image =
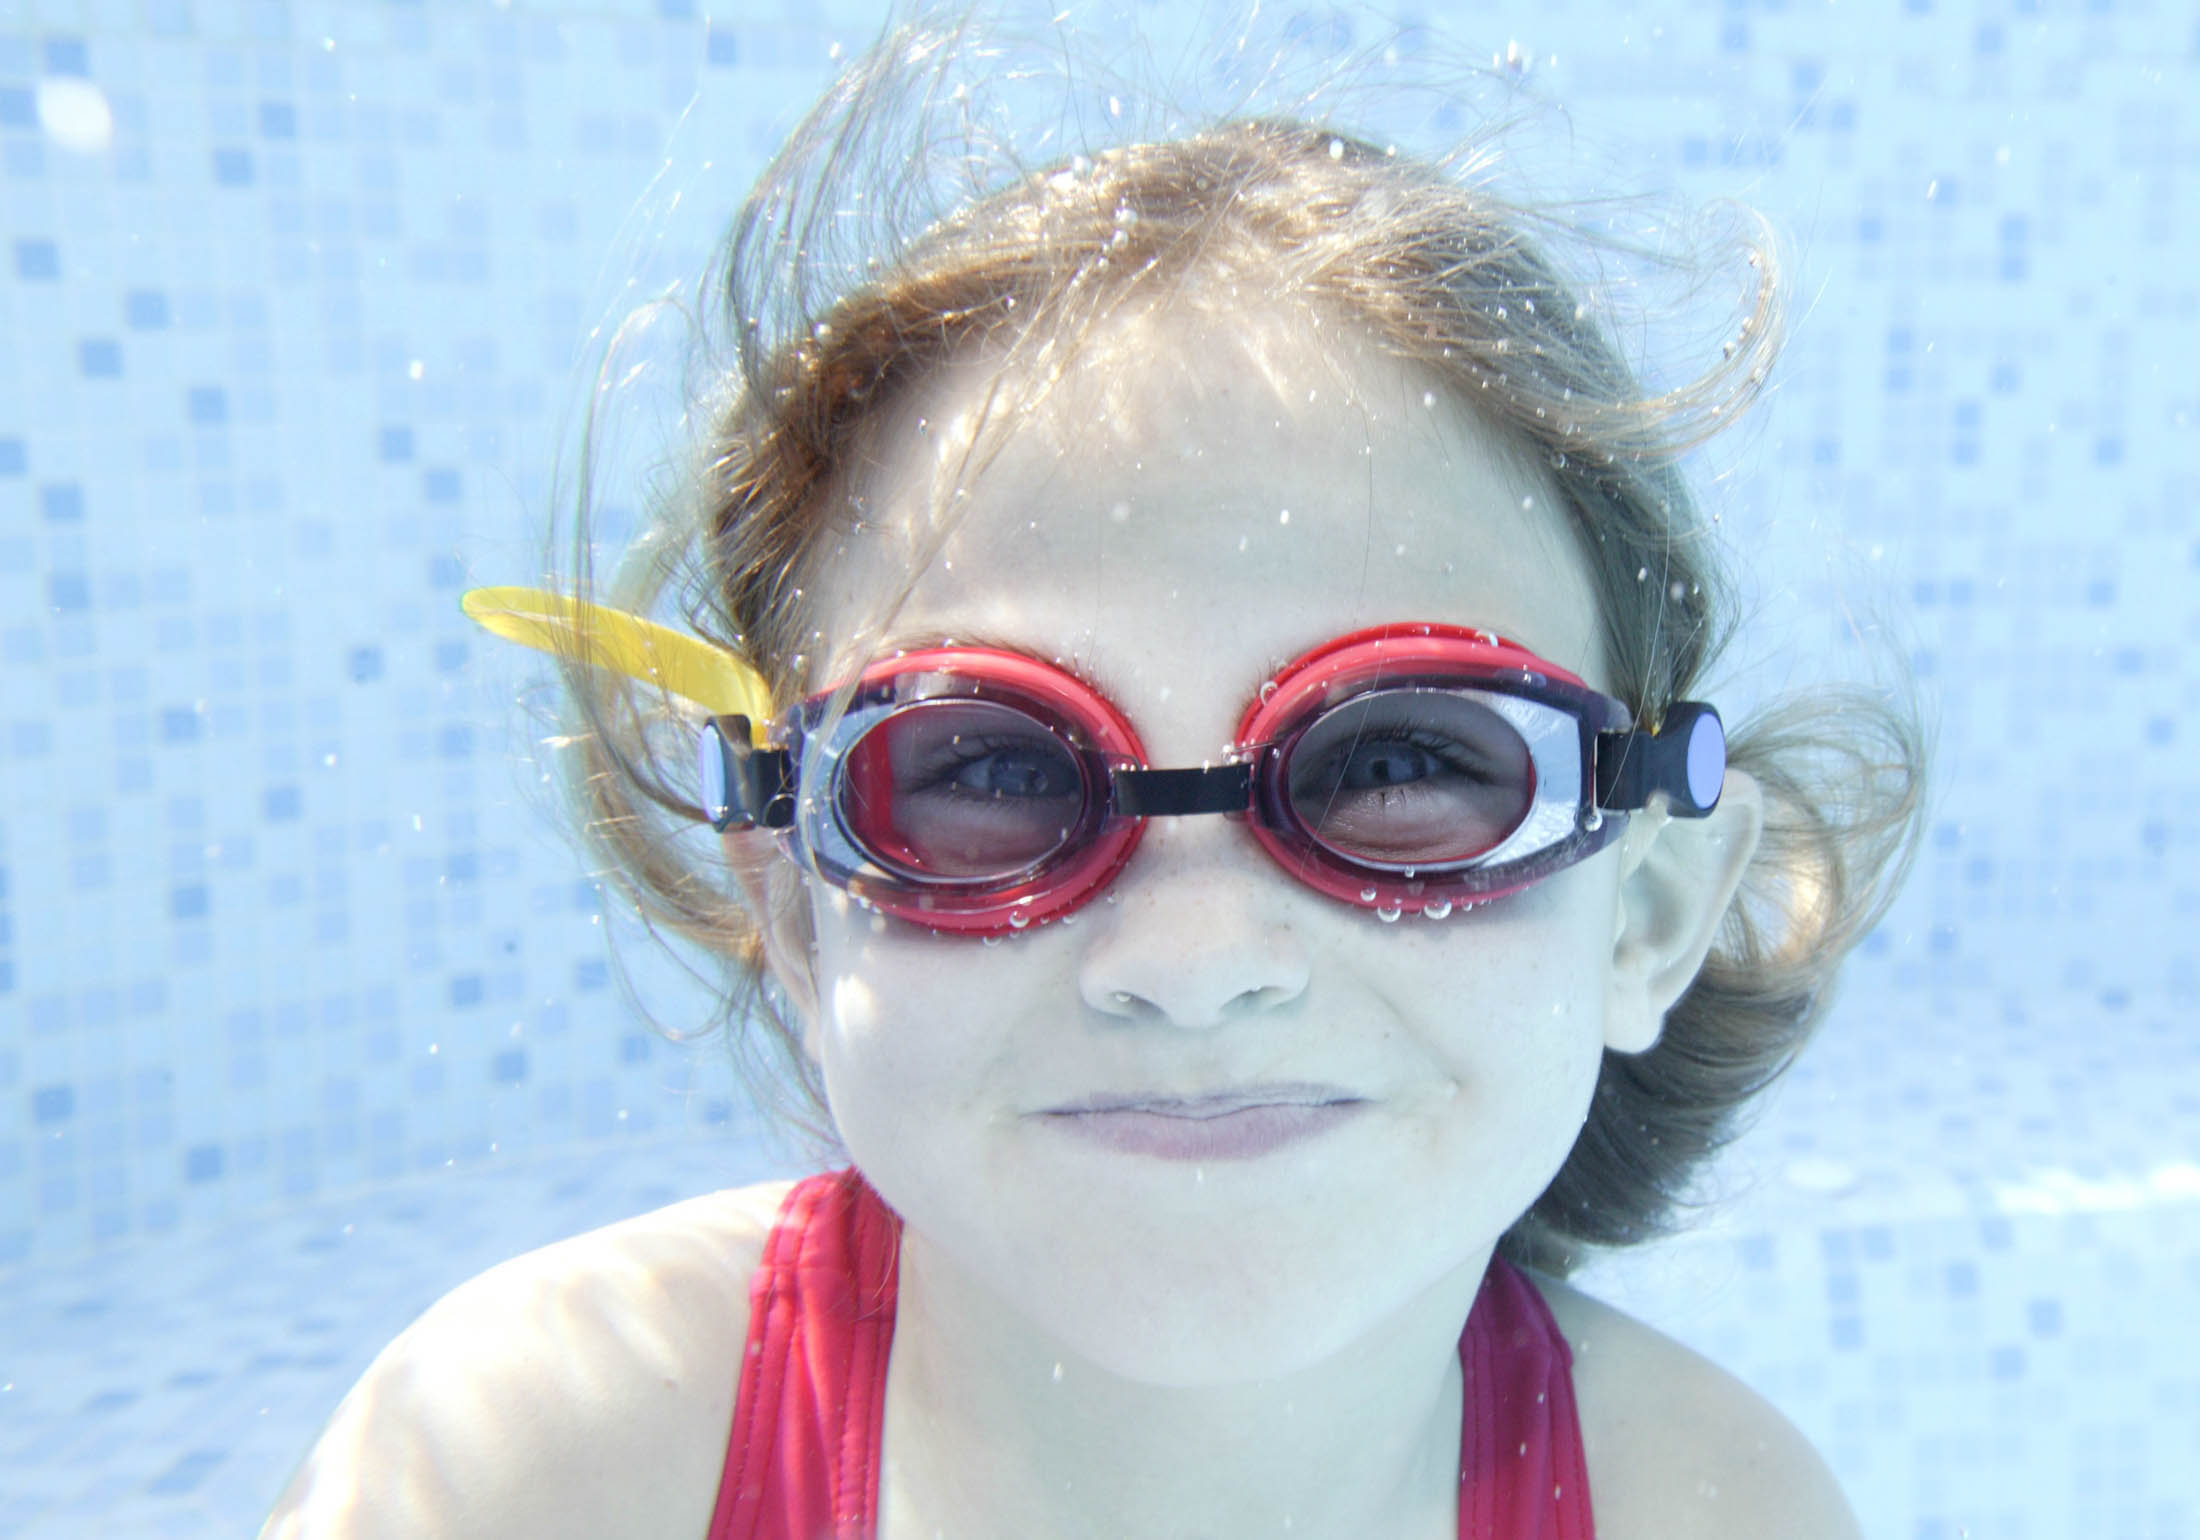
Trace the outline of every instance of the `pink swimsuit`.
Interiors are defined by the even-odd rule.
[[[752,1316],[729,1446],[708,1540],[876,1540],[885,1385],[896,1309],[900,1220],[852,1169],[802,1181],[788,1196],[751,1284]],[[1494,1258],[1459,1340],[1465,1380],[1458,1528],[1459,1540],[1594,1540],[1586,1470],[1572,1386],[1570,1350],[1536,1289],[1512,1265]]]

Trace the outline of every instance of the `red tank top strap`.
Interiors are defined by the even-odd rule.
[[[1594,1532],[1585,1458],[1571,1374],[1572,1352],[1541,1294],[1515,1266],[1493,1257],[1459,1344],[1464,1379],[1459,1540],[1593,1540]]]
[[[876,1534],[885,1385],[895,1318],[900,1220],[852,1168],[801,1181],[786,1198],[751,1283],[751,1320],[728,1451],[708,1540],[871,1540]]]

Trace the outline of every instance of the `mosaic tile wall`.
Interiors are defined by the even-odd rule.
[[[481,646],[454,602],[464,585],[529,578],[603,333],[641,297],[694,276],[763,156],[876,17],[866,6],[0,1],[0,1534],[235,1533],[265,1507],[350,1378],[411,1313],[495,1257],[675,1196],[783,1168],[716,1056],[665,1043],[626,1006],[593,887],[547,817],[524,661]],[[1753,586],[1764,663],[1737,692],[1806,680],[1876,623],[1935,702],[1941,759],[1932,830],[1907,897],[1854,967],[1826,1033],[1721,1174],[1732,1201],[1695,1241],[1598,1271],[1598,1286],[1744,1373],[1826,1448],[1875,1536],[2200,1535],[2200,960],[2200,789],[2185,712],[2200,704],[2200,279],[2200,18],[2188,4],[1756,1],[1633,12],[1606,4],[1458,5],[1398,13],[1557,98],[1612,186],[1749,202],[1789,235],[1796,332],[1773,395],[1697,468]],[[606,460],[607,521],[628,513],[654,445],[645,426]],[[1366,18],[1292,9],[1271,16],[1309,47],[1366,43]],[[325,1264],[356,1222],[385,1248],[368,1268]],[[641,988],[677,1023],[690,1003],[637,952]],[[1164,14],[1093,11],[1104,28]]]

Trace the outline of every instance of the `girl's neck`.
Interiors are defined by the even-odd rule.
[[[881,1540],[915,1540],[943,1533],[961,1540],[1082,1540],[1129,1535],[1224,1540],[1238,1535],[1450,1537],[1455,1531],[1462,1403],[1457,1342],[1489,1257],[1448,1273],[1346,1351],[1278,1378],[1213,1388],[1158,1387],[1124,1379],[1077,1357],[912,1232],[905,1231],[885,1422]]]

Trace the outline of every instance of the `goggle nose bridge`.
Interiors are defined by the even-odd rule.
[[[1253,766],[1246,762],[1234,762],[1220,766],[1177,769],[1118,769],[1110,773],[1110,811],[1119,817],[1144,817],[1247,812],[1252,804]]]

